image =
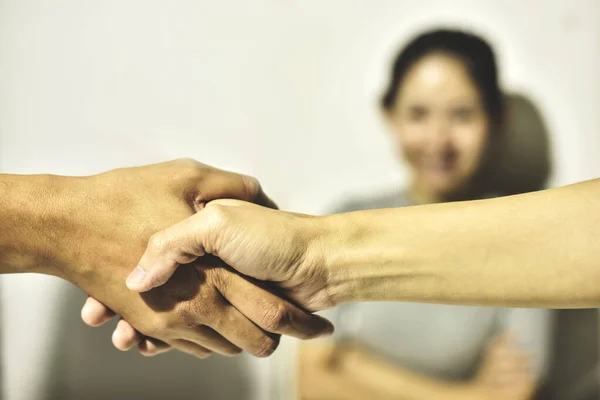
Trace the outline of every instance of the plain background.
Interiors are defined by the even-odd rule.
[[[257,176],[281,208],[310,213],[321,213],[345,195],[366,193],[402,183],[405,177],[398,165],[376,105],[394,50],[412,35],[437,23],[469,27],[489,38],[498,53],[503,86],[531,97],[543,114],[551,134],[554,169],[551,184],[562,185],[600,175],[600,2],[594,0],[462,1],[405,0],[319,1],[281,0],[234,1],[80,0],[0,0],[0,167],[2,172],[25,173],[89,174],[116,167],[186,157]],[[75,341],[92,350],[100,346],[87,328],[83,329],[77,312],[60,313],[73,290],[55,279],[37,276],[2,277],[2,333],[5,400],[34,400],[43,398],[55,376],[75,374],[77,385],[109,385],[134,390],[141,398],[153,377],[140,374],[109,382],[98,382],[95,375],[77,375],[72,363],[56,366],[56,343]],[[251,382],[245,398],[266,399],[268,372],[273,363],[243,358],[226,362],[240,370],[231,376],[231,387]],[[207,378],[217,361],[193,362],[195,380],[190,387],[210,393],[213,380]],[[125,364],[138,356],[115,353],[116,358]],[[166,378],[178,373],[177,368],[163,368]]]

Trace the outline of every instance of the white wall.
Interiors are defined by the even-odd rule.
[[[600,3],[594,0],[460,1],[407,0],[317,1],[284,0],[240,1],[75,0],[0,0],[0,168],[5,172],[19,173],[48,172],[68,174],[87,174],[114,167],[189,156],[211,164],[256,175],[282,207],[304,212],[322,212],[343,195],[395,185],[402,180],[375,105],[393,50],[416,30],[437,22],[463,24],[489,36],[500,57],[502,76],[506,87],[527,93],[537,103],[547,120],[553,139],[556,171],[553,183],[563,184],[600,175]],[[2,321],[6,400],[39,399],[48,372],[54,323],[65,287],[45,277],[3,277],[2,298],[4,313]],[[264,385],[259,385],[254,397],[265,398]],[[259,376],[265,362],[247,372]],[[211,365],[198,363],[200,370]]]

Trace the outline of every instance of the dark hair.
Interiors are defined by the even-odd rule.
[[[424,33],[411,40],[398,55],[394,62],[388,87],[381,101],[382,107],[386,110],[390,110],[394,107],[398,91],[403,79],[412,66],[423,57],[434,52],[442,52],[456,57],[462,61],[479,90],[488,116],[494,124],[501,124],[503,117],[503,97],[498,82],[497,69],[494,52],[489,44],[484,40],[476,35],[457,30],[442,29]]]

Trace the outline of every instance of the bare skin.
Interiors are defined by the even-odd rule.
[[[232,195],[273,206],[253,179],[212,168],[190,160],[181,160],[143,167],[122,169],[88,177],[77,177],[0,175],[0,273],[33,272],[54,275],[71,281],[121,316],[145,338],[141,349],[163,349],[168,345],[199,357],[205,357],[214,352],[232,356],[246,350],[257,356],[268,356],[275,350],[281,333],[307,338],[329,333],[333,329],[326,320],[312,315],[271,293],[267,287],[237,273],[213,257],[204,257],[181,269],[161,288],[140,295],[128,290],[123,283],[133,263],[140,257],[152,234],[192,215],[215,196]]]

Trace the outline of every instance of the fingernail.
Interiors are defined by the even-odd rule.
[[[145,271],[138,266],[131,272],[127,279],[127,283],[130,284],[138,284],[142,283],[145,277],[146,273]]]

